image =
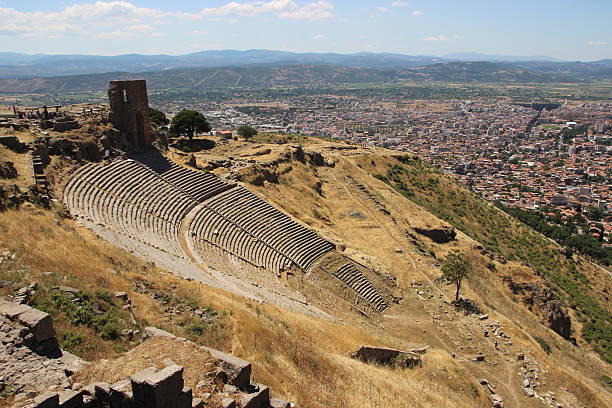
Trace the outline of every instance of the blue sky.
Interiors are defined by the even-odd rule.
[[[301,0],[236,0],[172,1],[146,0],[103,1],[49,0],[0,0],[0,51],[55,54],[68,53],[113,55],[128,53],[157,54],[180,54],[210,49],[271,49],[304,52],[389,52],[418,55],[442,55],[454,52],[478,52],[492,54],[543,55],[572,60],[594,60],[612,57],[612,0],[428,0],[385,1]]]

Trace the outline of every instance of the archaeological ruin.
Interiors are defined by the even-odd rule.
[[[178,354],[181,350],[206,356],[208,361],[204,367],[189,367],[202,373],[203,379],[190,388],[184,378],[184,368],[167,359],[161,368],[151,365],[113,383],[98,381],[87,384],[74,381],[73,377],[91,364],[68,352],[59,348],[53,323],[50,315],[27,305],[0,300],[0,324],[3,346],[0,350],[0,358],[3,362],[2,385],[10,388],[20,395],[14,406],[21,408],[142,408],[200,408],[219,403],[225,407],[260,408],[289,408],[293,404],[276,398],[270,398],[268,386],[251,382],[251,363],[215,349],[201,346],[155,327],[148,327],[143,330],[142,343],[131,351],[135,359],[139,348],[148,347],[148,342],[169,343]]]
[[[111,81],[109,86],[108,93],[109,102],[111,110],[110,119],[114,127],[121,132],[121,137],[126,139],[131,146],[138,148],[142,148],[151,145],[151,136],[149,115],[148,111],[149,107],[146,86],[146,80],[140,80]]]
[[[363,268],[336,250],[336,245],[298,222],[288,215],[255,195],[237,182],[224,180],[213,174],[182,166],[171,161],[152,146],[147,112],[148,106],[145,80],[130,81],[111,81],[109,89],[111,123],[131,146],[129,155],[117,150],[109,163],[84,162],[71,173],[63,189],[63,200],[70,214],[102,237],[184,277],[235,292],[250,298],[269,301],[310,313],[320,313],[301,294],[289,288],[282,278],[296,273],[307,274],[317,269],[346,290],[348,299],[358,311],[369,316],[385,312],[393,298],[381,285],[377,285],[365,276]]]

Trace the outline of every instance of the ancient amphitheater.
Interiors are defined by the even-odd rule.
[[[219,271],[228,271],[246,280],[239,291],[244,293],[247,283],[257,283],[257,276],[277,279],[294,267],[306,273],[329,253],[335,251],[335,245],[295,221],[242,186],[224,181],[214,175],[192,170],[169,161],[155,150],[128,158],[118,158],[107,164],[89,163],[81,165],[71,175],[64,189],[64,201],[70,213],[100,235],[172,270],[177,270],[185,276],[224,288],[234,289],[228,280],[214,275],[206,277],[198,264],[208,265]],[[348,258],[343,263],[330,272],[378,312],[383,312],[390,304]]]
[[[69,213],[105,239],[137,254],[179,275],[238,293],[251,298],[274,302],[310,313],[325,314],[312,306],[302,294],[289,288],[282,278],[288,274],[303,273],[307,275],[316,268],[332,276],[353,294],[352,301],[360,305],[364,311],[382,313],[389,307],[389,296],[374,285],[361,271],[362,267],[336,251],[335,245],[252,193],[243,186],[225,181],[215,175],[181,166],[169,160],[152,147],[148,146],[143,152],[129,156],[125,154],[103,163],[83,163],[73,171],[65,184],[63,198]]]

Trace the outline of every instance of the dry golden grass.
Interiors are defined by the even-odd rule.
[[[51,213],[39,210],[24,209],[0,214],[0,247],[16,252],[18,264],[27,266],[30,271],[21,277],[22,282],[38,281],[43,288],[61,282],[84,290],[103,289],[108,291],[123,290],[128,292],[132,300],[137,321],[162,327],[182,335],[183,328],[176,322],[166,322],[162,307],[148,297],[132,292],[130,283],[137,278],[149,279],[162,288],[177,287],[173,293],[204,301],[215,309],[224,312],[223,323],[229,336],[227,343],[211,345],[253,362],[254,379],[270,386],[273,395],[296,402],[303,407],[458,407],[481,406],[485,400],[481,392],[472,388],[470,379],[446,354],[433,351],[426,355],[424,367],[411,370],[393,369],[369,365],[349,359],[346,354],[363,344],[381,344],[374,336],[359,328],[317,319],[270,305],[252,302],[231,294],[195,283],[181,280],[150,267],[126,253],[98,240],[85,230],[76,232],[62,222],[56,224]],[[57,324],[58,336],[67,331],[83,330],[86,342],[93,347],[83,350],[87,359],[115,358],[130,344],[100,340],[90,330],[64,323]],[[176,361],[189,366],[189,358],[176,357]],[[56,272],[53,277],[43,275],[47,271]],[[113,268],[119,272],[113,275],[107,268]],[[194,340],[206,343],[205,336]]]
[[[0,145],[0,160],[13,162],[14,166],[18,173],[18,177],[14,179],[0,179],[0,185],[17,184],[20,189],[24,190],[29,186],[33,184],[33,171],[31,162],[29,156],[24,154],[18,154],[5,147]]]
[[[432,325],[429,314],[408,287],[412,281],[432,281],[439,273],[429,255],[420,255],[401,232],[415,219],[431,225],[442,222],[350,163],[339,163],[333,170],[296,164],[281,177],[281,183],[253,189],[290,213],[331,237],[346,243],[356,256],[364,255],[381,264],[398,277],[398,281],[405,289],[406,301],[389,312],[396,320],[387,321],[380,327],[360,324],[360,319],[347,317],[344,323],[324,321],[267,304],[260,304],[201,284],[180,280],[101,241],[90,232],[67,221],[56,223],[51,213],[37,210],[10,211],[0,215],[0,247],[17,252],[19,263],[30,266],[31,271],[23,281],[37,280],[47,287],[62,282],[86,290],[126,291],[132,299],[137,326],[154,325],[186,337],[184,315],[169,320],[161,304],[132,290],[133,280],[144,280],[177,298],[212,307],[220,313],[218,330],[194,337],[195,341],[232,353],[253,363],[254,380],[270,385],[272,394],[306,407],[488,407],[488,398],[476,378],[484,376],[501,384],[507,380],[513,392],[520,394],[519,378],[513,365],[477,365],[449,357],[456,350],[447,336]],[[472,248],[477,243],[460,232],[458,241],[442,245],[423,239],[422,244],[441,258],[452,248],[467,252],[477,271],[462,288],[466,296],[475,300],[495,319],[500,320],[516,344],[546,365],[550,386],[567,388],[587,406],[609,406],[610,398],[598,380],[607,367],[592,355],[570,346],[541,325],[538,318],[509,297],[507,288],[487,273],[488,259]],[[434,346],[424,357],[424,366],[410,370],[378,367],[350,359],[347,353],[366,343],[403,348],[424,343]],[[59,319],[58,332],[82,330],[92,347],[81,352],[89,359],[114,358],[131,345],[126,339],[116,342],[103,341],[88,329],[73,326]],[[373,194],[380,198],[396,220],[396,225],[343,178],[342,174],[350,174],[356,180],[369,186]],[[516,276],[528,279],[529,275],[519,264],[508,263],[505,267],[497,264],[498,274],[516,272]],[[554,348],[551,355],[546,355],[534,341],[533,336],[543,337]],[[364,221],[345,216],[353,208],[368,216]],[[520,396],[520,406],[537,406],[538,402]],[[324,197],[320,197],[313,187],[318,180],[323,182]],[[187,370],[201,363],[181,360]],[[398,245],[405,249],[404,255],[395,252]],[[55,272],[52,278],[42,274],[46,271]],[[355,196],[347,195],[345,187]]]
[[[106,382],[111,384],[128,378],[132,375],[146,368],[154,366],[159,370],[169,365],[165,361],[168,359],[184,368],[183,376],[186,386],[192,389],[194,396],[198,397],[207,392],[211,393],[215,386],[213,378],[207,374],[216,370],[217,362],[209,354],[194,344],[161,337],[155,337],[137,346],[115,360],[104,360],[93,363],[75,375],[74,381],[86,384],[98,381]],[[202,380],[206,383],[205,387],[195,388]]]
[[[386,184],[371,177],[361,169],[341,159],[334,169],[318,168],[316,176],[308,166],[292,163],[293,170],[283,175],[279,184],[251,188],[256,192],[298,218],[306,221],[327,236],[342,242],[355,251],[354,255],[365,254],[382,262],[388,270],[396,275],[400,284],[406,288],[412,281],[433,280],[440,272],[431,266],[434,260],[428,255],[420,255],[401,233],[402,228],[409,228],[419,224],[428,226],[445,224],[419,206],[403,198]],[[431,250],[438,259],[443,259],[450,250],[459,250],[467,253],[476,273],[462,285],[464,296],[474,300],[496,319],[500,320],[519,350],[525,350],[536,359],[543,362],[549,371],[547,389],[567,388],[584,404],[595,407],[611,402],[602,385],[602,375],[608,366],[592,353],[576,348],[544,326],[541,318],[529,311],[527,307],[514,301],[508,288],[501,280],[501,276],[508,275],[519,282],[542,281],[530,268],[516,262],[509,262],[505,265],[495,262],[496,270],[488,270],[492,260],[473,247],[480,244],[458,231],[458,240],[447,244],[437,244],[422,236],[421,245],[426,251]],[[396,312],[389,312],[393,317],[385,326],[387,333],[375,332],[378,338],[392,344],[400,339],[399,346],[406,346],[406,335],[416,342],[429,340],[431,344],[452,349],[450,342],[430,327],[418,310],[418,304],[406,297],[404,304],[415,308],[409,310],[403,307],[397,309],[415,316],[412,324],[410,317],[404,319]],[[520,379],[512,366],[498,367],[476,371],[492,380],[506,382],[506,375],[514,376],[514,392],[521,397]],[[380,198],[394,217],[394,223],[374,206],[371,199],[365,198],[344,176],[349,173],[353,179],[367,186],[371,193]],[[548,356],[534,340],[536,336],[545,339],[553,348],[553,354]],[[323,181],[324,198],[319,197],[310,187],[317,179]],[[367,217],[362,219],[346,216],[350,210],[358,210]],[[394,251],[399,247],[415,261],[416,271],[405,256]],[[310,208],[316,208],[326,219],[313,217]],[[441,288],[450,300],[453,296],[447,288]],[[404,328],[397,331],[398,324]]]

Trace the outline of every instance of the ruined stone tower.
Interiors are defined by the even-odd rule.
[[[142,148],[151,144],[150,123],[148,109],[149,109],[146,82],[143,78],[138,80],[110,81],[108,93],[110,108],[110,119],[114,127],[121,132],[121,137],[125,140],[132,146],[138,148]]]

